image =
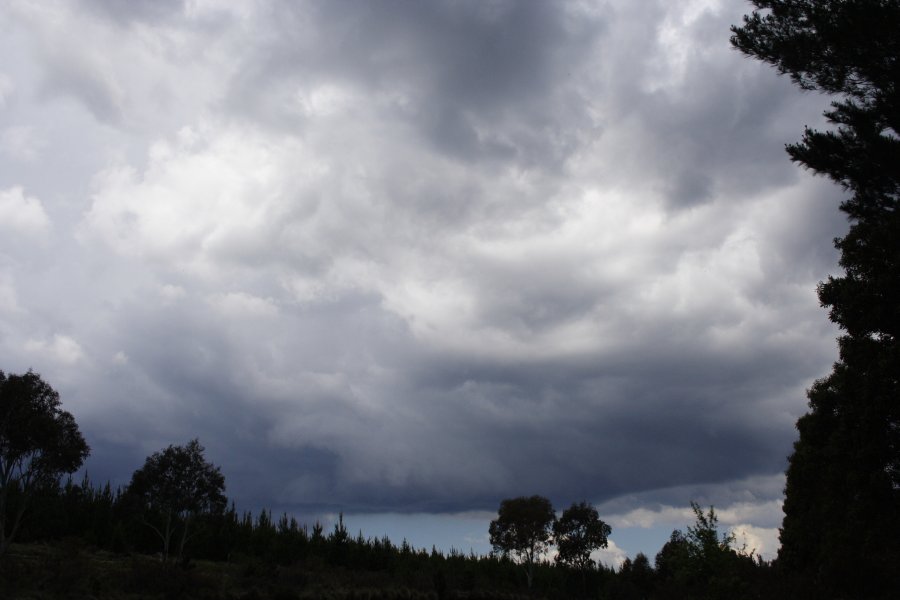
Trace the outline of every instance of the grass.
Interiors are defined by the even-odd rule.
[[[77,540],[65,540],[48,544],[15,544],[0,565],[0,598],[11,600],[367,600],[442,600],[426,580],[412,579],[404,585],[382,573],[329,569],[316,564],[275,565],[252,558],[238,558],[231,562],[192,561],[187,566],[164,565],[157,557],[142,555],[121,555],[94,549]],[[511,593],[470,591],[447,593],[444,598],[456,600],[513,600],[525,597]]]

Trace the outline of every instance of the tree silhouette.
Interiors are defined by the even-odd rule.
[[[723,534],[719,532],[718,517],[713,507],[704,512],[696,502],[690,502],[696,521],[683,532],[676,529],[656,557],[656,568],[663,597],[680,598],[684,597],[717,599],[744,597],[751,582],[752,571],[755,565],[751,556],[736,551],[733,547],[735,537],[733,533]]]
[[[503,500],[498,511],[498,518],[489,524],[490,541],[494,549],[506,556],[513,553],[525,569],[528,587],[532,587],[535,561],[550,547],[552,526],[555,519],[555,514],[549,499],[536,495],[529,497],[522,497]]]
[[[37,374],[29,370],[25,375],[6,375],[0,370],[0,557],[5,553],[18,531],[29,502],[36,491],[51,487],[58,488],[61,474],[74,472],[80,467],[90,451],[71,414],[61,409],[58,393]]]
[[[583,570],[593,566],[594,562],[590,556],[593,551],[607,547],[611,528],[599,518],[598,512],[586,502],[580,502],[564,510],[561,517],[553,524],[554,538],[558,551],[556,561]]]
[[[181,559],[185,545],[189,537],[189,527],[191,519],[203,513],[217,513],[224,510],[226,503],[224,492],[224,478],[219,468],[206,461],[203,455],[204,449],[196,438],[184,446],[171,445],[147,458],[144,466],[134,472],[127,493],[140,502],[145,524],[156,532],[163,544],[163,559],[168,563],[172,538],[176,530],[181,526],[181,534],[177,558]]]
[[[900,447],[900,209],[900,87],[900,0],[770,0],[753,2],[757,9],[733,30],[732,43],[742,52],[771,64],[803,88],[839,95],[825,115],[835,130],[823,132],[806,129],[801,142],[786,148],[792,160],[819,174],[826,175],[852,194],[840,207],[852,223],[846,236],[835,240],[844,274],[820,284],[818,294],[831,319],[845,332],[839,340],[839,359],[830,375],[816,382],[808,392],[810,411],[798,421],[799,439],[789,460],[779,563],[789,572],[799,575],[820,596],[873,597],[900,587]]]
[[[594,566],[594,562],[591,558],[591,553],[595,550],[607,547],[608,543],[607,539],[612,529],[599,518],[598,512],[585,501],[577,504],[573,503],[570,507],[564,510],[560,518],[553,523],[554,540],[558,551],[556,562],[573,567],[581,572],[583,591],[587,594],[585,574],[588,569]]]

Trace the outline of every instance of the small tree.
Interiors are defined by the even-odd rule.
[[[628,567],[624,564],[620,570],[620,577],[631,586],[635,593],[633,597],[645,598],[649,597],[654,583],[654,578],[655,574],[647,556],[639,551],[632,562],[626,558],[625,564],[630,563]]]
[[[189,534],[190,521],[200,514],[221,512],[225,509],[224,478],[219,468],[206,461],[203,455],[204,448],[195,438],[185,446],[171,445],[147,458],[143,467],[135,471],[128,489],[129,494],[141,502],[143,522],[160,536],[163,546],[163,561],[168,562],[173,534],[181,527],[181,534],[177,558],[181,559]]]
[[[695,525],[687,527],[687,534],[686,538],[690,554],[695,557],[707,563],[714,557],[726,553],[733,552],[732,546],[735,541],[735,535],[732,533],[720,535],[718,529],[718,518],[712,505],[705,514],[697,502],[691,502],[691,507],[695,516]]]
[[[550,547],[552,526],[555,519],[554,509],[548,499],[537,495],[529,497],[522,497],[503,500],[498,511],[498,518],[489,524],[490,541],[494,550],[506,556],[513,553],[526,571],[528,588],[532,586],[534,565],[538,557]]]
[[[0,557],[4,554],[17,533],[29,501],[37,490],[57,486],[63,473],[74,473],[91,451],[82,436],[72,415],[61,409],[58,393],[37,374],[29,370],[25,375],[6,375],[0,370]]]
[[[717,516],[712,506],[705,513],[696,502],[690,502],[696,522],[683,533],[678,530],[673,531],[670,539],[656,556],[656,570],[663,586],[672,597],[730,598],[743,596],[746,591],[745,567],[754,563],[749,555],[738,553],[733,547],[735,537],[733,533],[720,534]]]
[[[581,502],[566,509],[558,520],[553,524],[554,537],[558,552],[556,559],[558,563],[566,564],[581,570],[594,566],[594,562],[590,556],[593,551],[608,546],[608,537],[611,532],[610,526],[601,520],[596,509],[585,502]]]
[[[593,551],[608,546],[608,537],[611,532],[611,528],[599,518],[598,512],[585,501],[578,504],[573,504],[563,512],[560,518],[553,523],[554,538],[558,551],[555,562],[573,567],[581,572],[582,584],[587,594],[586,571],[596,563],[590,558]]]
[[[658,577],[668,586],[683,585],[690,575],[691,566],[690,562],[691,552],[683,531],[675,529],[669,539],[657,554],[655,560],[655,566]]]

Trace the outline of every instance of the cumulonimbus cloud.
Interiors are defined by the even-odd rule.
[[[834,333],[816,304],[814,285],[834,267],[830,241],[843,225],[834,208],[837,192],[793,168],[780,150],[820,113],[821,103],[728,49],[728,27],[741,13],[727,3],[655,4],[648,9],[619,1],[587,8],[580,3],[278,3],[235,10],[209,3],[149,9],[99,2],[80,12],[61,2],[38,9],[15,3],[3,10],[23,28],[13,43],[34,72],[7,74],[16,95],[34,98],[34,105],[4,104],[0,127],[23,126],[34,116],[64,119],[80,132],[79,162],[49,130],[41,162],[77,184],[59,188],[35,170],[0,175],[1,206],[27,230],[59,232],[55,245],[11,247],[0,239],[0,300],[20,313],[0,312],[0,358],[20,366],[23,347],[52,356],[59,331],[78,343],[78,360],[30,364],[62,388],[93,440],[95,472],[119,478],[157,446],[199,436],[229,477],[229,492],[246,503],[391,511],[492,509],[499,498],[540,492],[562,502],[655,494],[658,499],[679,486],[749,481],[782,471],[806,388],[832,361]],[[50,48],[54,33],[69,26],[92,34],[64,40],[65,56]],[[734,525],[772,527],[754,514]]]

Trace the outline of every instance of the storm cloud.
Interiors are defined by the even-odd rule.
[[[831,240],[846,228],[836,209],[841,191],[792,167],[782,147],[800,136],[804,124],[820,125],[827,98],[795,91],[790,82],[730,49],[728,28],[750,7],[739,1],[622,2],[41,2],[11,1],[0,8],[0,52],[19,59],[0,66],[0,366],[9,373],[33,368],[58,389],[95,451],[87,466],[93,477],[123,483],[150,451],[197,436],[226,475],[229,493],[240,505],[365,512],[453,512],[494,509],[504,496],[539,493],[562,503],[586,498],[622,515],[642,507],[684,504],[693,496],[771,507],[805,402],[804,389],[830,368],[836,334],[816,302],[815,284],[837,269]],[[770,515],[747,526],[775,527]]]

